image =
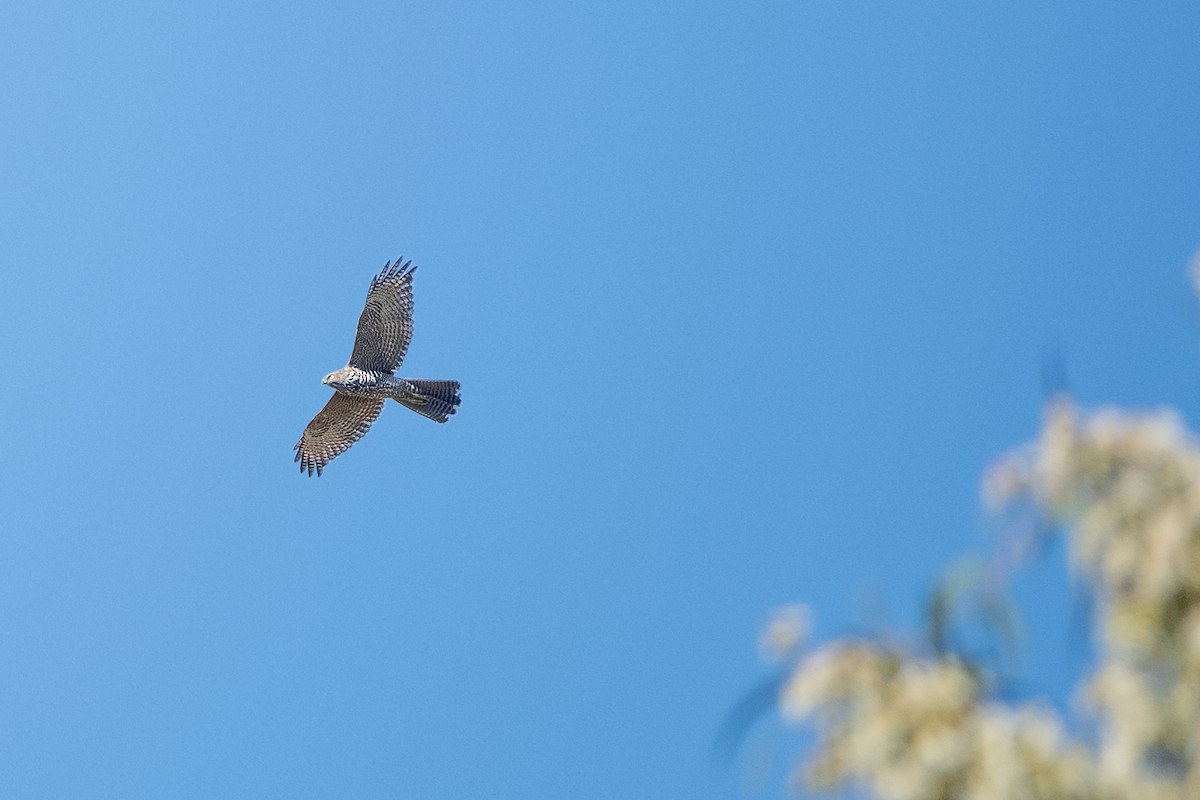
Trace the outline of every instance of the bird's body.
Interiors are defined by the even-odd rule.
[[[412,334],[412,275],[416,268],[400,260],[388,265],[373,279],[359,324],[349,365],[326,376],[322,382],[335,390],[335,394],[309,424],[295,448],[302,472],[320,475],[327,463],[364,436],[380,413],[386,400],[391,399],[437,422],[445,422],[455,411],[460,402],[458,381],[406,379],[393,374],[402,362]]]
[[[329,375],[323,382],[341,393],[366,397],[390,398],[397,392],[413,391],[410,383],[391,374],[360,369],[355,367],[348,366]]]

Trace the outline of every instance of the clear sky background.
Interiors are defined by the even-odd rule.
[[[1084,404],[1177,405],[1196,421],[1200,328],[1184,267],[1200,241],[1200,11],[1104,4],[867,3],[264,3],[15,3],[0,9],[0,346],[7,386],[0,398],[0,795],[27,798],[738,798],[740,767],[710,766],[707,755],[727,710],[764,672],[754,638],[774,606],[808,601],[824,638],[872,620],[913,630],[922,596],[945,561],[987,546],[977,498],[980,472],[998,453],[1036,433],[1046,352],[1059,353]],[[370,434],[316,480],[297,475],[290,448],[329,394],[320,377],[345,363],[369,279],[399,254],[416,259],[416,332],[404,374],[463,382],[462,410],[442,427],[391,404]],[[1066,592],[1033,575],[1028,668],[1060,703],[1072,672]]]

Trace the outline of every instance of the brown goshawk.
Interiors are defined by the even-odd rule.
[[[352,353],[347,366],[326,376],[322,381],[336,392],[308,425],[295,448],[301,471],[320,476],[325,466],[365,435],[389,398],[438,423],[446,422],[460,404],[459,381],[397,378],[394,373],[402,362],[412,335],[413,292],[412,281],[416,267],[401,258],[385,267],[371,282],[364,309],[360,317]]]

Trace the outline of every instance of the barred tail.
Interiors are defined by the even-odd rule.
[[[456,381],[444,380],[404,379],[415,391],[398,391],[393,397],[397,402],[418,413],[439,423],[444,423],[456,410],[461,401],[459,394],[460,383]]]

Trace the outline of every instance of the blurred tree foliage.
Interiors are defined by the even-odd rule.
[[[1200,798],[1200,446],[1171,411],[1137,415],[1114,410],[1083,413],[1065,396],[1049,402],[1038,441],[1005,456],[989,469],[982,484],[985,504],[1016,535],[1003,537],[1007,545],[992,562],[963,562],[947,570],[929,606],[929,647],[916,649],[889,641],[849,639],[808,647],[808,611],[802,607],[780,609],[763,632],[761,648],[782,667],[773,695],[785,721],[812,726],[817,741],[796,775],[804,789],[818,793],[852,788],[883,800],[1189,800]],[[1087,590],[1096,628],[1095,663],[1078,690],[1087,718],[1085,724],[1068,727],[1053,708],[1038,704],[1013,705],[996,700],[994,671],[955,642],[956,618],[986,619],[1002,652],[1015,638],[1015,618],[1004,600],[1003,585],[1030,549],[1059,534],[1067,538],[1070,564]]]

